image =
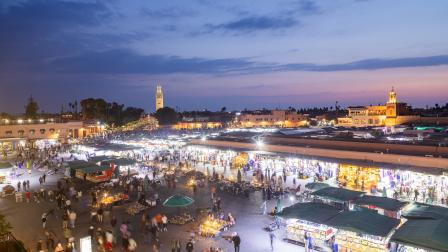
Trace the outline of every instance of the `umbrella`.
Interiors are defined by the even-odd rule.
[[[191,198],[187,196],[181,195],[174,195],[165,200],[165,201],[163,204],[163,206],[168,207],[185,207],[190,205],[194,203],[194,200]]]
[[[329,187],[330,186],[326,183],[316,182],[310,182],[312,183],[307,183],[305,186],[305,188],[311,191],[317,191],[321,189]]]

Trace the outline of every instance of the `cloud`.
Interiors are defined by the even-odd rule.
[[[165,18],[169,19],[185,17],[190,17],[198,15],[195,11],[184,8],[174,7],[162,9],[155,9],[144,7],[140,10],[140,14],[145,17],[154,18]]]
[[[248,17],[242,18],[238,20],[220,24],[214,25],[208,23],[207,28],[211,31],[216,30],[233,31],[237,31],[248,32],[264,30],[272,30],[289,28],[294,26],[298,24],[297,21],[289,17],[279,17],[257,16]]]
[[[321,65],[311,64],[290,64],[282,65],[277,69],[288,70],[315,71],[339,71],[362,70],[373,70],[391,68],[414,67],[424,67],[431,66],[448,65],[448,55],[439,55],[435,56],[419,57],[415,57],[392,59],[369,59],[340,64]]]
[[[100,52],[95,52],[91,51],[68,57],[55,59],[47,65],[48,69],[54,71],[61,73],[97,73],[102,74],[106,73],[115,74],[164,74],[185,73],[208,74],[224,75],[225,74],[250,74],[268,72],[291,71],[303,71],[320,72],[366,70],[386,69],[391,68],[436,66],[441,65],[448,65],[448,55],[443,55],[423,57],[388,59],[369,59],[347,63],[322,65],[307,63],[284,64],[266,63],[252,61],[246,58],[227,58],[221,59],[191,58],[183,58],[175,56],[163,55],[141,55],[131,50],[125,49],[117,49]]]
[[[53,61],[48,65],[49,69],[53,69],[61,73],[104,73],[127,74],[134,74],[138,73],[149,74],[195,73],[209,73],[216,74],[223,73],[247,71],[251,68],[255,67],[256,63],[250,62],[244,59],[234,58],[236,59],[214,59],[192,58],[181,58],[176,56],[156,55],[140,55],[131,50],[125,49],[117,49],[100,52],[86,52],[72,57],[60,58]]]
[[[300,0],[292,3],[291,5],[285,13],[291,14],[310,15],[317,14],[321,13],[322,9],[321,11],[320,5],[319,7],[316,2],[311,0]]]
[[[30,0],[10,5],[3,5],[0,14],[0,34],[4,35],[0,41],[0,72],[28,72],[49,71],[49,63],[56,59],[76,55],[86,51],[111,50],[118,47],[128,46],[131,42],[146,39],[153,35],[147,31],[108,31],[104,28],[104,24],[117,20],[119,16],[118,12],[102,1],[73,1],[39,0]],[[165,29],[175,29],[172,27],[165,27]]]

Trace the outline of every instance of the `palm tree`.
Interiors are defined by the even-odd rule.
[[[76,115],[78,112],[78,103],[76,99],[74,102],[74,109]]]

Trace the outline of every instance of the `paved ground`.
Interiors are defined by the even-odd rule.
[[[270,249],[268,233],[262,230],[263,227],[273,221],[272,217],[260,215],[260,206],[262,201],[261,192],[255,192],[248,198],[239,197],[224,193],[219,193],[225,213],[231,212],[235,216],[237,224],[228,232],[238,232],[242,240],[241,251],[271,251]],[[0,198],[0,212],[5,215],[14,228],[13,232],[16,237],[24,242],[31,251],[35,251],[36,244],[39,239],[45,240],[41,222],[42,213],[56,207],[56,202],[28,203],[15,203],[13,196],[5,198]],[[158,190],[162,200],[178,191],[193,197],[197,202],[188,210],[195,213],[194,208],[209,207],[210,201],[208,188],[199,189],[197,195],[193,196],[191,189],[185,187],[185,182],[180,180],[175,191],[163,187]],[[138,224],[142,214],[131,216],[125,212],[126,205],[113,208],[119,223],[126,220],[131,221],[133,238],[137,241],[138,247],[137,251],[152,251],[150,245],[146,242]],[[183,248],[192,230],[197,228],[199,223],[193,223],[188,225],[180,226],[169,225],[169,232],[161,233],[161,251],[171,251],[171,240],[176,239],[181,239]],[[72,230],[78,244],[80,238],[86,236],[90,225],[90,212],[88,206],[89,197],[85,193],[80,203],[74,203],[73,206],[78,215],[76,228]],[[216,238],[200,238],[195,244],[195,251],[200,251],[212,245],[221,247],[227,251],[233,251],[233,245],[220,237]],[[47,227],[57,235],[59,240],[63,240],[60,212],[57,210],[55,216],[49,217]],[[283,234],[277,233],[277,238],[275,242],[275,251],[304,251],[303,247],[287,243],[281,240]],[[38,178],[41,172],[34,171],[31,176],[26,174],[23,179],[30,179],[32,190],[39,188]],[[165,213],[169,216],[179,210],[164,208],[159,206],[149,211],[150,215],[154,215],[158,213]],[[48,176],[45,188],[56,188],[56,182],[63,174]],[[93,185],[77,180],[76,187],[85,189]],[[105,229],[109,228],[109,218],[106,213],[104,224],[95,226]],[[267,209],[272,209],[277,202],[273,199],[269,204]],[[284,205],[291,204],[290,200],[287,198],[282,201]],[[113,251],[121,251],[117,245]]]

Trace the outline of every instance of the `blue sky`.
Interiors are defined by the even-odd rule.
[[[0,8],[0,111],[21,112],[27,97],[32,93],[45,111],[58,111],[62,104],[88,97],[100,97],[143,108],[150,112],[154,109],[154,92],[156,83],[160,81],[165,91],[166,105],[181,109],[218,109],[225,105],[228,109],[287,107],[330,106],[337,100],[344,105],[383,103],[391,86],[395,86],[400,99],[419,106],[448,102],[448,1],[388,0],[301,0],[213,1],[209,0],[169,1],[106,0],[102,1],[82,0],[1,0]]]

